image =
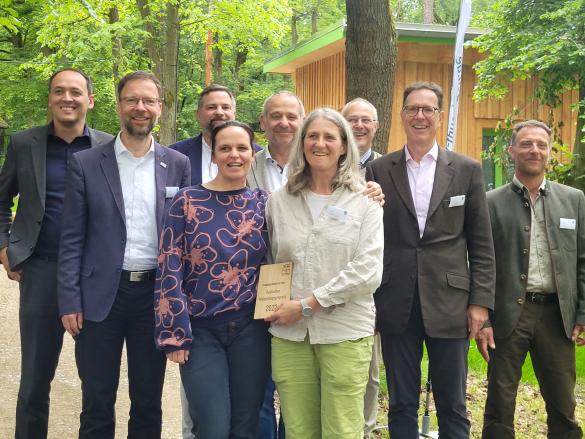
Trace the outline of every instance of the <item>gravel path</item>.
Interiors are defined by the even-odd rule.
[[[14,438],[14,424],[16,403],[20,373],[20,341],[18,329],[18,299],[19,295],[18,284],[8,279],[3,269],[0,267],[0,384],[0,438]],[[74,358],[74,344],[70,335],[66,334],[63,349],[51,392],[51,405],[49,425],[49,439],[72,439],[77,437],[81,404],[81,390]],[[163,439],[180,439],[181,413],[179,398],[179,376],[178,365],[168,363],[163,398]],[[116,407],[117,419],[116,437],[125,438],[127,434],[127,424],[129,407],[126,363],[123,359],[121,377]]]

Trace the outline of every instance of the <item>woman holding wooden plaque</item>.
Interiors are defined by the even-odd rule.
[[[363,435],[363,402],[372,350],[375,315],[373,293],[381,282],[383,250],[382,208],[363,194],[364,182],[358,171],[359,154],[349,125],[339,113],[326,108],[314,110],[305,121],[291,153],[287,185],[274,193],[268,201],[266,213],[271,246],[270,252],[274,263],[293,262],[291,297],[266,319],[271,322],[272,344],[272,373],[281,401],[281,412],[284,417],[287,439],[303,439],[310,438],[361,439]]]

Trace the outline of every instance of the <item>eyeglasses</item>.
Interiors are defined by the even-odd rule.
[[[130,107],[134,107],[138,105],[140,101],[141,102],[142,102],[145,107],[149,107],[150,108],[154,107],[159,104],[161,100],[158,98],[152,98],[132,97],[126,97],[121,99],[122,102],[126,105]]]
[[[417,106],[404,106],[402,110],[407,116],[412,117],[416,116],[421,110],[424,116],[428,118],[432,117],[436,112],[440,111],[440,109],[435,107],[425,106],[421,107]]]
[[[368,126],[377,121],[367,118],[355,118],[351,117],[353,118],[348,118],[347,121],[351,126],[356,125],[360,123],[361,122],[364,126]]]

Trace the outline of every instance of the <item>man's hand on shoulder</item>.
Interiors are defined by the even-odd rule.
[[[364,191],[364,195],[379,203],[382,208],[385,203],[385,196],[382,190],[380,185],[376,182],[372,181],[368,181],[366,185],[366,189]]]
[[[68,314],[61,316],[62,323],[65,329],[71,336],[75,336],[79,335],[83,327],[83,313],[79,312],[78,313]]]
[[[576,346],[585,346],[585,325],[583,325],[575,324],[571,339],[578,345]]]
[[[20,282],[21,275],[21,271],[11,271],[8,259],[7,252],[7,247],[3,247],[5,248],[0,249],[0,261],[2,264],[7,273],[8,278],[15,281]]]

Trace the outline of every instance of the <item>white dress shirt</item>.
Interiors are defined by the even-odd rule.
[[[428,211],[433,188],[438,152],[438,145],[436,141],[432,148],[423,157],[420,162],[416,162],[409,153],[407,146],[404,147],[407,167],[408,180],[415,209],[419,228],[420,237],[422,238],[425,228]]]
[[[212,151],[210,145],[208,145],[202,136],[202,159],[201,163],[202,169],[202,183],[206,183],[212,180],[216,177],[218,172],[218,168],[216,164],[212,160]]]
[[[266,182],[268,187],[261,188],[268,191],[273,192],[285,185],[287,181],[287,177],[288,163],[283,167],[280,166],[277,161],[272,158],[269,147],[266,147],[266,174],[267,180]]]
[[[134,157],[127,149],[118,134],[115,141],[115,150],[124,202],[126,225],[126,242],[123,266],[124,270],[133,271],[148,270],[156,268],[158,255],[158,236],[156,218],[156,190],[154,140],[152,139],[149,151],[143,157]]]

